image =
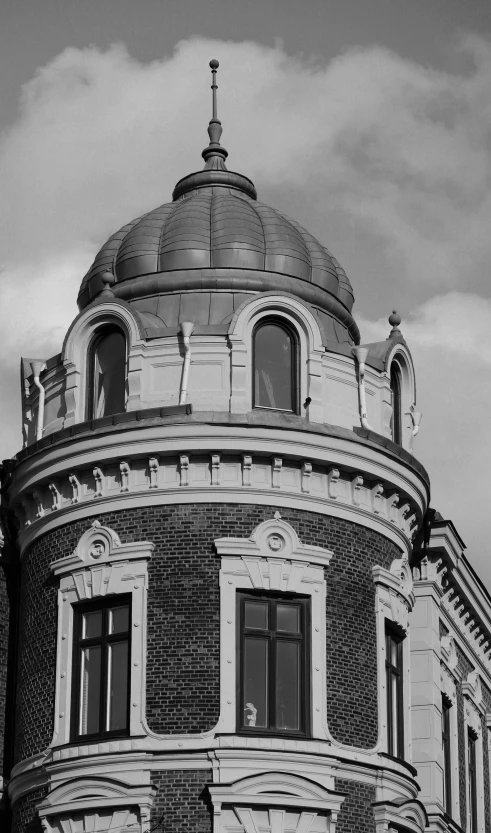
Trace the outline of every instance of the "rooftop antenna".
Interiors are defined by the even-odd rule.
[[[212,59],[209,63],[212,74],[212,117],[207,128],[210,141],[208,147],[201,153],[206,162],[205,169],[224,167],[223,162],[227,157],[228,153],[220,144],[220,140],[222,133],[222,127],[217,115],[217,85],[216,81],[217,71],[219,64],[218,60]]]

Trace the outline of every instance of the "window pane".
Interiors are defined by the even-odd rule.
[[[393,441],[399,444],[402,444],[402,425],[401,402],[401,375],[399,367],[394,363],[391,364],[390,381],[392,405],[391,427]]]
[[[112,608],[109,611],[109,634],[121,633],[128,631],[129,615],[129,605]]]
[[[255,406],[291,411],[295,410],[294,391],[294,344],[292,336],[281,326],[271,323],[259,327],[255,333],[254,354],[254,402]]]
[[[127,724],[128,680],[128,642],[111,643],[108,647],[109,652],[108,659],[108,698],[107,721],[106,730],[114,730],[125,729]]]
[[[244,726],[268,727],[268,677],[267,673],[268,659],[268,641],[265,639],[249,638],[244,639]]]
[[[82,639],[100,637],[102,633],[102,611],[94,611],[83,614],[82,621],[83,619],[82,632]]]
[[[247,601],[245,604],[245,627],[247,628],[268,629],[268,602],[252,602]]]
[[[80,721],[79,734],[90,734],[99,732],[100,697],[101,695],[101,645],[82,649],[81,662],[81,672]]]
[[[300,729],[300,646],[298,642],[277,641],[276,660],[276,727],[296,730]]]
[[[398,668],[399,664],[399,647],[400,643],[395,640],[392,636],[388,635],[387,640],[387,657],[389,662],[394,668]]]
[[[97,418],[121,412],[125,410],[126,345],[124,335],[119,332],[110,332],[99,340],[95,347],[93,359],[94,364],[93,391],[94,400],[93,407],[93,417]]]
[[[291,605],[277,604],[277,631],[286,631],[292,633],[299,633],[300,629],[300,609],[298,605]]]

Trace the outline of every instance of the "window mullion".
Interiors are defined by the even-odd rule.
[[[100,733],[105,734],[107,730],[107,696],[108,673],[107,669],[109,656],[108,653],[108,643],[107,638],[109,630],[109,611],[107,607],[103,612],[102,634],[101,641],[101,682],[100,705]]]

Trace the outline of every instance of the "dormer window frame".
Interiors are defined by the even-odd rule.
[[[413,426],[411,414],[416,409],[416,389],[414,368],[411,356],[406,346],[398,343],[387,358],[386,369],[387,390],[385,402],[387,408],[384,418],[384,429],[394,443],[408,450],[412,449],[412,432]]]
[[[65,428],[74,424],[88,421],[89,373],[90,350],[95,340],[105,328],[115,328],[121,332],[126,342],[126,391],[125,412],[137,410],[141,407],[144,366],[142,360],[142,354],[145,348],[145,339],[139,323],[128,306],[118,301],[107,301],[96,306],[87,308],[75,319],[66,336],[61,355],[66,375],[65,397],[66,405]]]

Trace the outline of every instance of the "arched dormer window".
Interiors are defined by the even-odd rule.
[[[392,411],[391,424],[392,438],[395,443],[402,445],[403,438],[402,425],[402,377],[401,368],[398,362],[393,359],[390,369],[390,383]]]
[[[94,419],[123,412],[126,404],[126,340],[121,330],[114,327],[107,327],[97,333],[89,349],[88,398],[88,419]]]
[[[253,338],[253,407],[297,413],[299,399],[297,378],[298,354],[297,338],[292,328],[285,322],[279,319],[268,319],[261,321],[255,328]]]

